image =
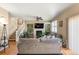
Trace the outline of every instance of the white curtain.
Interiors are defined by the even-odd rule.
[[[68,37],[69,41],[69,47],[74,53],[79,54],[79,15],[77,16],[76,16],[69,18],[69,27],[68,25],[69,31],[68,33],[69,37],[68,35],[69,39]]]

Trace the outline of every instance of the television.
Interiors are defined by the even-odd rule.
[[[35,28],[40,29],[40,28],[44,28],[44,24],[42,23],[35,23]]]

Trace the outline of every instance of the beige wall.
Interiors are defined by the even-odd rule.
[[[4,20],[8,23],[9,17],[9,13],[4,9],[0,7],[0,17],[3,17],[7,20]],[[1,37],[3,26],[0,25],[0,37]],[[8,26],[8,24],[6,25]],[[6,28],[8,29],[8,27]]]
[[[65,42],[68,48],[68,18],[72,16],[74,16],[78,14],[79,14],[79,4],[76,4],[74,5],[69,8],[65,10],[60,14],[55,17],[56,20],[57,18],[58,22],[58,33],[62,35]],[[59,27],[59,21],[63,21],[63,27]]]
[[[17,27],[17,18],[13,17],[10,17],[9,24],[10,24],[9,27],[9,35],[10,35],[16,31]]]
[[[0,16],[2,16],[6,18],[7,21],[9,17],[9,13],[4,9],[0,7]]]
[[[17,20],[18,18],[17,17],[13,17],[8,13],[9,12],[4,9],[0,7],[0,16],[5,18],[7,20],[5,20],[7,23],[7,32],[9,36],[17,29]],[[3,26],[0,26],[0,38],[2,34]]]

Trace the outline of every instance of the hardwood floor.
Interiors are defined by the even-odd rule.
[[[16,42],[14,41],[9,41],[9,46],[10,47],[6,48],[5,52],[3,51],[0,52],[0,55],[16,55],[18,51],[16,46]]]
[[[3,51],[0,52],[0,55],[17,55],[18,51],[16,46],[16,42],[14,41],[10,41],[9,44],[10,47],[6,48],[5,52]],[[72,55],[73,53],[72,54],[71,50],[64,48],[62,48],[61,51],[64,55]]]
[[[61,51],[64,55],[74,55],[74,54],[71,50],[66,48],[62,48]]]

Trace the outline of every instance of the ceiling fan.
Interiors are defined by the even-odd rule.
[[[42,17],[40,17],[36,16],[36,20],[39,21],[39,20],[43,20]]]

